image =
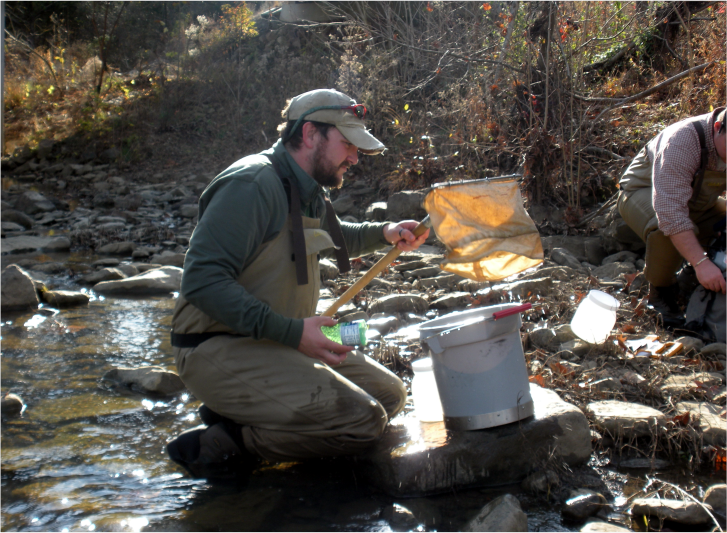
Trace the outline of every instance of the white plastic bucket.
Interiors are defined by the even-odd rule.
[[[532,415],[534,410],[520,335],[521,318],[519,312],[494,320],[487,320],[495,313],[519,306],[515,304],[503,304],[454,313],[419,325],[420,338],[430,353],[442,407],[446,428],[456,430],[471,430],[493,427],[517,421]]]
[[[423,358],[412,363],[412,367],[414,374],[412,382],[412,397],[415,409],[415,413],[421,422],[439,422],[443,420],[443,415],[441,403],[433,370],[433,366],[431,358]]]
[[[616,312],[620,304],[613,296],[601,291],[591,290],[585,298],[581,301],[571,322],[571,330],[581,339],[592,344],[600,344],[605,341],[613,328],[616,320]]]

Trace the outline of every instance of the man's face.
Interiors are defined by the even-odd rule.
[[[343,175],[349,167],[358,163],[358,149],[352,144],[334,127],[329,129],[327,138],[318,132],[318,144],[313,154],[313,167],[312,176],[322,187],[338,188],[342,185]]]

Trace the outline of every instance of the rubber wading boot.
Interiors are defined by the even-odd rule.
[[[224,482],[245,483],[253,469],[258,463],[257,459],[251,454],[237,445],[222,422],[207,428],[200,426],[186,431],[167,444],[167,450],[171,459],[183,467],[195,478],[205,478],[212,482]]]
[[[208,426],[212,426],[219,423],[232,422],[232,420],[225,417],[221,415],[210,409],[210,408],[203,404],[200,407],[198,411],[200,417],[204,424]]]
[[[664,328],[669,329],[678,328],[684,326],[685,322],[685,316],[678,304],[678,298],[680,293],[679,286],[677,283],[669,286],[663,287],[650,286],[648,299],[649,303],[659,315],[663,322]]]

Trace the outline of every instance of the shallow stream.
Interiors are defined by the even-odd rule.
[[[516,493],[528,515],[530,531],[576,530],[581,525],[561,521],[559,505],[521,492],[518,486],[460,491],[424,498],[396,499],[359,483],[348,460],[332,460],[269,466],[254,472],[248,487],[214,486],[202,480],[193,480],[167,458],[163,445],[177,433],[201,423],[197,414],[199,402],[186,393],[171,398],[156,398],[105,386],[100,377],[115,366],[132,367],[158,365],[174,370],[168,335],[174,301],[173,296],[139,299],[95,298],[85,307],[2,315],[2,393],[14,392],[28,404],[22,417],[2,421],[2,531],[203,531],[207,530],[320,531],[405,531],[460,530],[486,503],[505,492]],[[600,472],[612,495],[620,497],[642,485],[646,472],[604,470],[594,454],[590,470]],[[682,478],[675,472],[662,478],[701,488],[724,480],[724,475]],[[80,290],[66,274],[44,280],[52,288]],[[65,261],[91,262],[95,257],[65,257]]]

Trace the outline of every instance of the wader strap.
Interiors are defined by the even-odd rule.
[[[705,133],[701,123],[696,120],[693,124],[698,134],[701,148],[701,164],[699,169],[695,175],[692,183],[693,193],[689,203],[694,203],[698,197],[701,190],[705,172],[707,166],[709,154],[706,145]]]
[[[276,173],[279,179],[290,186],[290,194],[289,211],[291,215],[292,229],[292,245],[294,254],[297,282],[298,286],[308,284],[307,258],[305,240],[303,228],[300,193],[296,183],[288,178],[283,176],[279,169],[279,167],[273,158],[269,158]]]
[[[247,337],[247,335],[240,335],[222,332],[211,332],[195,334],[179,334],[172,331],[171,334],[171,346],[179,348],[195,348],[202,343],[214,337],[221,335],[225,335],[237,337]]]
[[[350,262],[346,245],[339,222],[329,197],[325,197],[326,211],[328,226],[333,241],[337,248],[334,249],[337,263],[340,273],[345,273],[351,270]]]

